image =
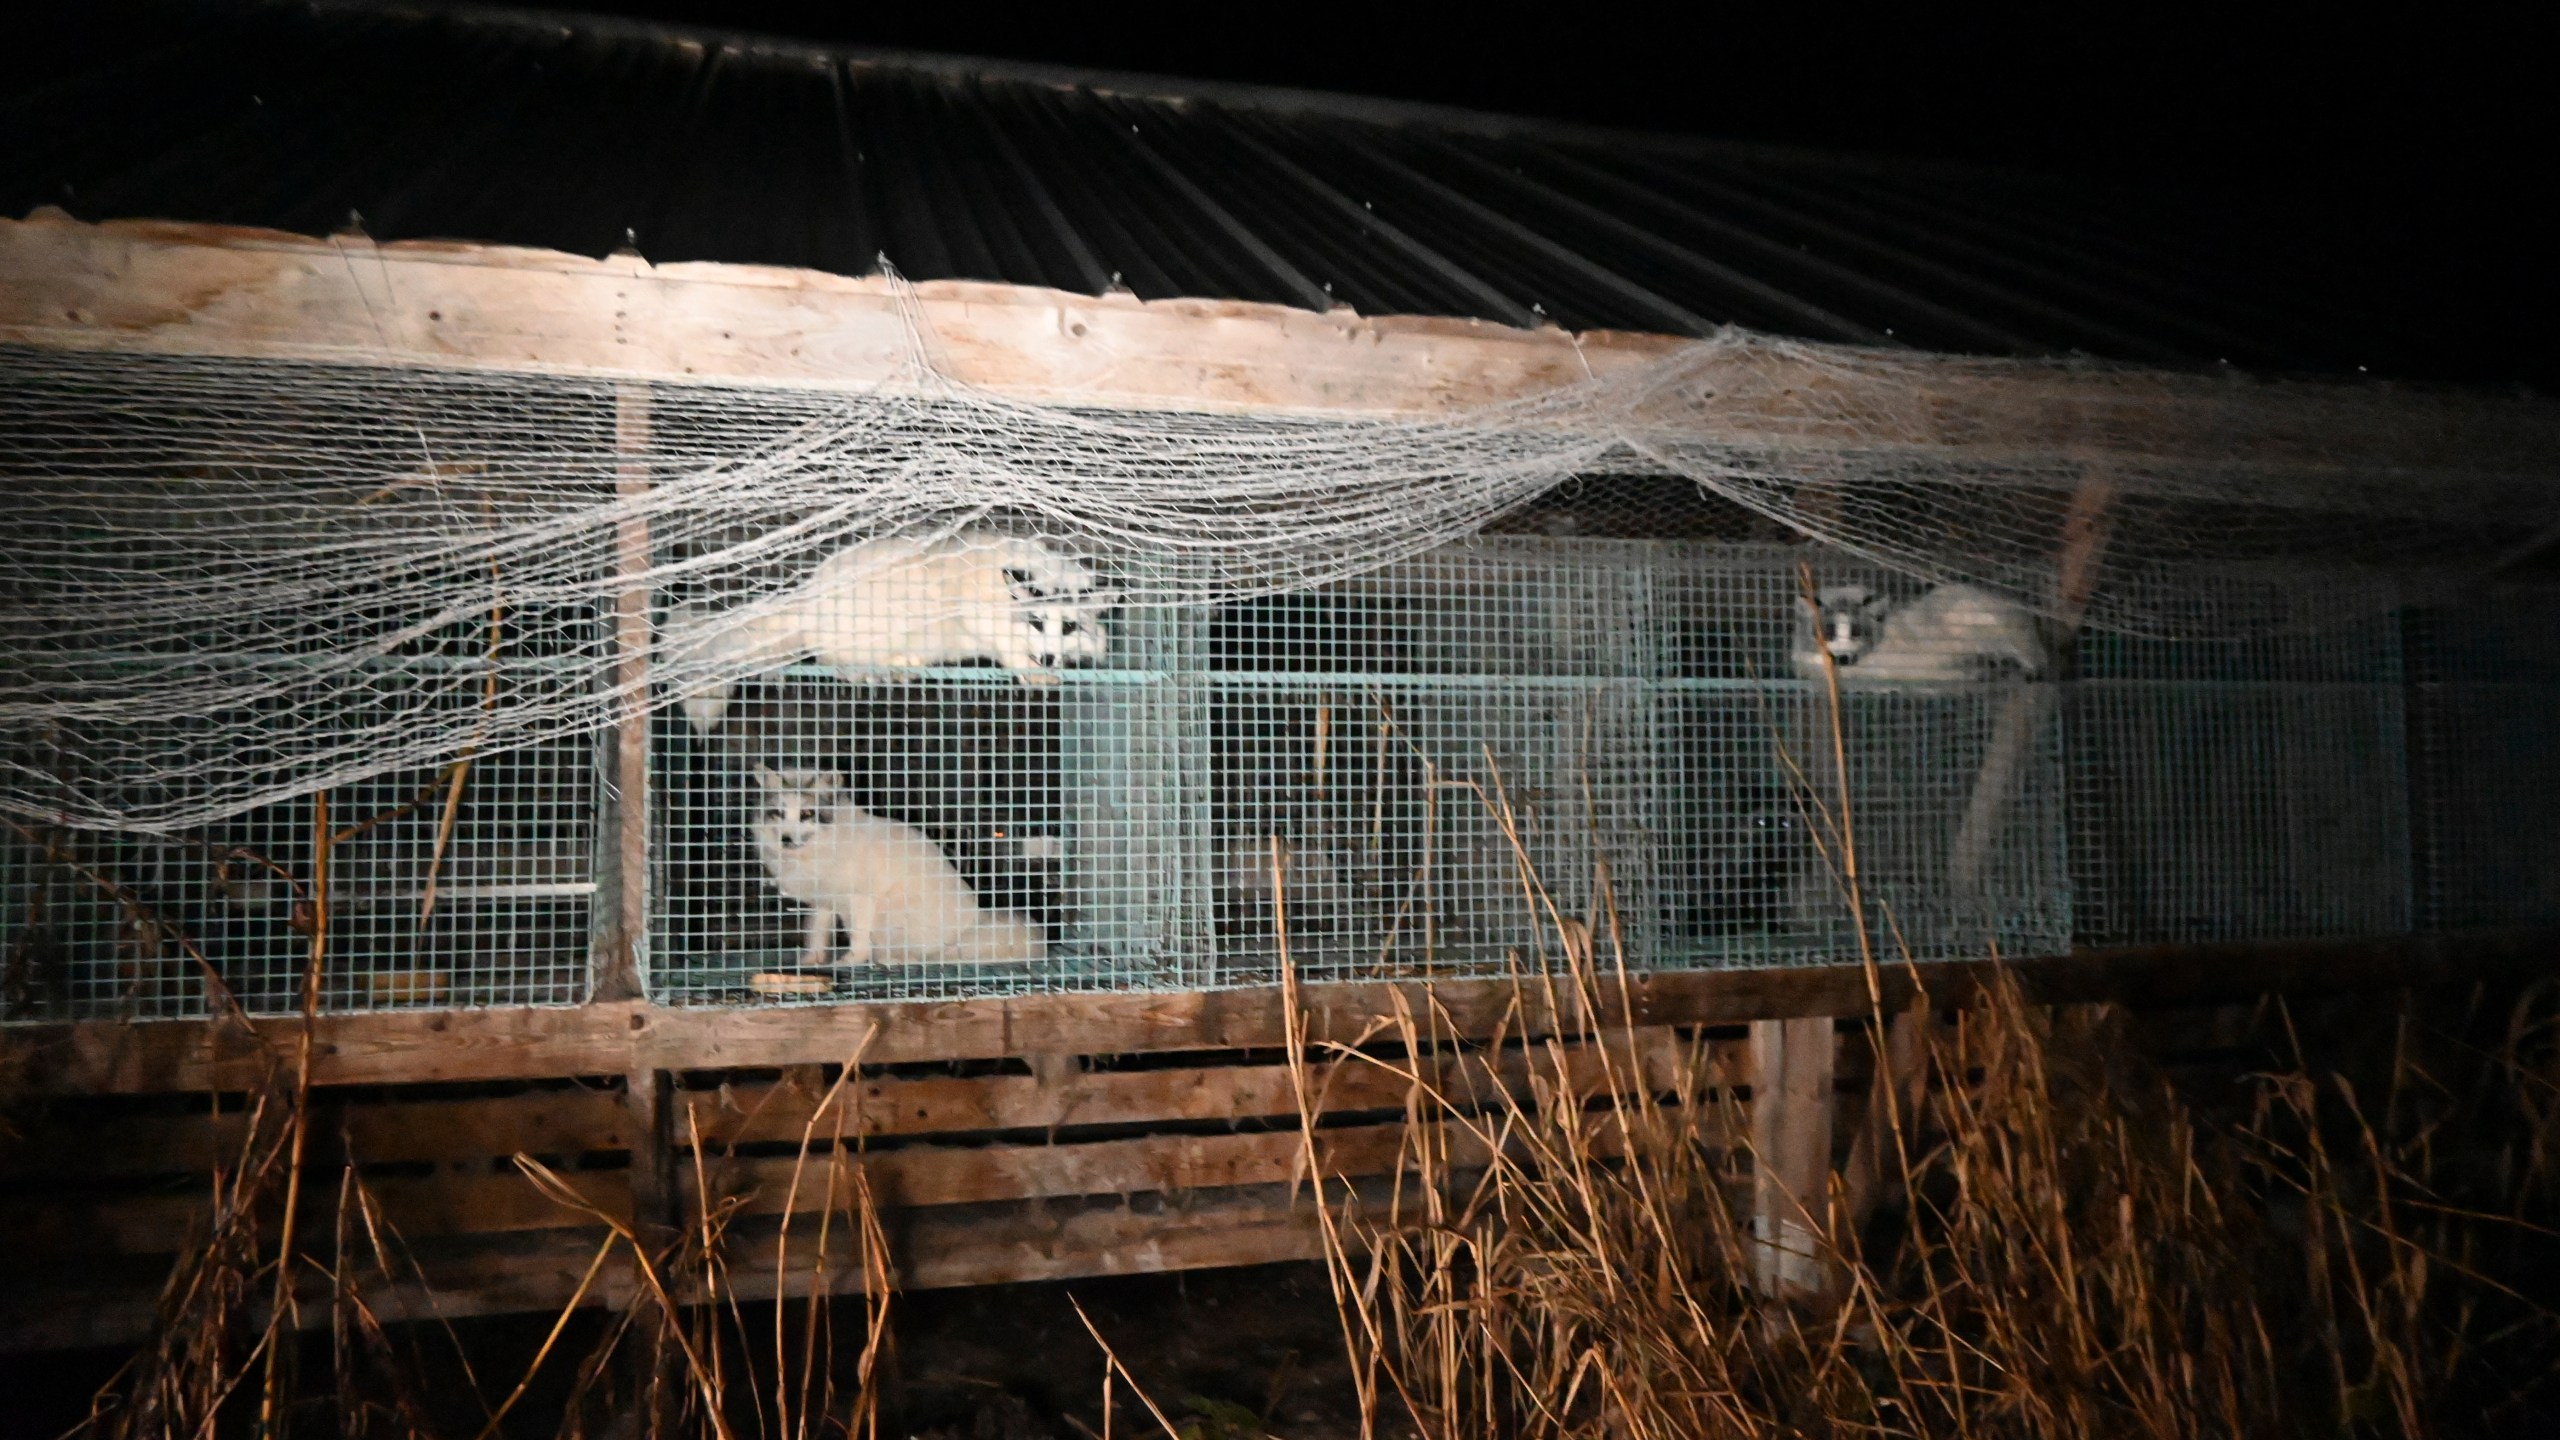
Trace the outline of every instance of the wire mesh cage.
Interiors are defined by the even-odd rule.
[[[1062,413],[934,392],[907,398],[187,361],[0,353],[0,460],[17,544],[0,554],[0,1002],[8,1019],[202,1014],[225,991],[256,1012],[291,1010],[316,951],[323,1008],[577,1002],[622,941],[632,856],[646,857],[641,976],[654,999],[712,1005],[1270,983],[1284,955],[1310,979],[1500,973],[1582,933],[1633,967],[1754,966],[2560,921],[2560,830],[2540,802],[2560,768],[2547,719],[2560,676],[2549,590],[2409,612],[2389,582],[2264,563],[2216,571],[2171,552],[2200,522],[2174,486],[2117,497],[2100,604],[2068,583],[2073,533],[2094,534],[2092,490],[1822,479],[1753,500],[1772,515],[1915,531],[1892,566],[1802,542],[1716,489],[1676,476],[1553,478],[1575,455],[1478,432]],[[2325,533],[2293,508],[2259,506],[2258,550]]]
[[[0,837],[0,904],[6,907],[5,1013],[12,1019],[200,1017],[220,1005],[216,986],[250,1014],[297,1011],[317,947],[317,1005],[332,1012],[386,1008],[578,1003],[588,996],[596,852],[596,754],[592,742],[570,739],[472,759],[469,765],[398,771],[170,835],[137,835],[24,825]],[[314,864],[326,838],[326,882]]]
[[[2412,776],[2422,867],[2419,920],[2428,929],[2560,925],[2560,755],[2553,719],[2560,714],[2560,588],[2511,583],[2461,605],[2420,607],[2407,616]]]
[[[1934,647],[1928,665],[1897,664],[1890,615],[1919,613],[1932,588],[1854,558],[1798,547],[1674,546],[1655,581],[1663,692],[1657,703],[1656,805],[1663,818],[1660,962],[1754,966],[1839,960],[1865,953],[1918,959],[2054,949],[2068,939],[2069,898],[2063,872],[2059,717],[2050,666],[1992,662],[1983,638],[1958,632]],[[1813,611],[1829,616],[1846,596],[1887,617],[1881,633],[1836,646],[1827,670],[1813,636]]]
[[[2327,626],[2230,641],[2163,640],[2099,632],[2083,637],[2069,715],[2074,903],[2078,939],[2090,944],[2402,933],[2414,923],[2406,707],[2400,625],[2389,587],[2305,573],[2295,583],[2336,620]],[[2212,582],[2189,575],[2180,582],[2193,606],[2213,604]]]
[[[1108,649],[1029,683],[999,667],[780,667],[727,692],[716,724],[682,705],[660,712],[654,749],[652,994],[695,1004],[1134,986],[1189,988],[1273,982],[1283,956],[1309,979],[1497,973],[1562,942],[1564,918],[1637,966],[1804,963],[1860,952],[1843,872],[1854,851],[1871,944],[1916,958],[2057,948],[2070,934],[2061,849],[2060,718],[2048,684],[1973,672],[1849,687],[1834,728],[1827,692],[1803,671],[1802,548],[1497,536],[1446,548],[1339,583],[1205,607],[1120,607],[1095,617]],[[890,842],[921,856],[954,928],[901,921],[892,912],[921,900],[853,872],[885,865]],[[845,844],[840,880],[805,877],[782,832],[797,823],[819,850]],[[1821,584],[1913,589],[1871,566],[1823,556]],[[845,827],[878,822],[889,839],[855,841]]]
[[[38,373],[13,373],[0,451],[12,530],[8,582],[0,587],[0,670],[12,719],[0,731],[0,765],[19,800],[0,829],[0,1017],[53,1018],[202,1015],[226,992],[253,1013],[294,1010],[315,952],[324,1009],[576,1002],[588,994],[597,805],[595,741],[587,734],[533,738],[503,722],[498,703],[537,710],[589,688],[583,663],[604,633],[596,605],[547,583],[545,571],[596,572],[605,553],[568,535],[529,548],[516,537],[580,495],[611,492],[609,475],[556,457],[610,430],[609,399],[591,387],[533,379],[138,358],[51,357]],[[98,796],[114,796],[126,828],[95,824]]]

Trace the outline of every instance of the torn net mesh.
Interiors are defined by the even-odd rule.
[[[921,359],[895,382],[846,394],[192,359],[0,352],[0,475],[10,529],[0,563],[0,812],[70,827],[171,831],[395,771],[561,740],[615,723],[635,686],[658,706],[770,667],[746,646],[660,644],[636,667],[616,600],[640,595],[656,614],[752,615],[856,543],[980,533],[1028,537],[1084,565],[1127,612],[1286,593],[1358,576],[1490,530],[1558,536],[1812,538],[1925,581],[1969,581],[2048,613],[2073,604],[2056,566],[2074,504],[2105,487],[2105,542],[2082,553],[2087,625],[2104,632],[2203,639],[2301,628],[2472,571],[2560,518],[2541,411],[2503,425],[2510,454],[2463,435],[2477,398],[2119,370],[2075,362],[1974,361],[1850,351],[1733,333],[1550,393],[1431,421],[1084,411],[1006,401],[945,379]],[[1978,397],[2027,394],[2030,412]]]

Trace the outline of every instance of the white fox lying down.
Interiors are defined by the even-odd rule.
[[[1980,681],[2011,673],[2030,680],[2043,675],[2053,657],[2036,614],[1979,587],[1949,582],[1901,604],[1855,584],[1826,587],[1816,595],[1818,618],[1799,609],[1792,663],[1798,674],[1817,681],[1825,675],[1824,651],[1842,683]]]
[[[819,564],[801,585],[730,612],[677,605],[666,624],[661,651],[669,665],[714,663],[772,670],[809,657],[848,675],[876,667],[917,667],[990,659],[1016,671],[1041,670],[1072,661],[1100,659],[1109,645],[1100,614],[1111,603],[1086,565],[1035,540],[971,530],[938,540],[880,539],[851,546]],[[690,687],[682,696],[683,708],[696,730],[707,733],[722,723],[734,683],[717,680]]]

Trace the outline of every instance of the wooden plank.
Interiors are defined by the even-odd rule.
[[[615,572],[625,583],[614,595],[615,686],[621,697],[612,743],[614,791],[608,807],[615,839],[611,917],[601,925],[604,941],[595,969],[595,1000],[630,1001],[644,998],[641,955],[646,943],[649,871],[649,656],[653,641],[650,589],[642,579],[653,565],[652,535],[646,515],[636,515],[617,524]],[[646,385],[625,382],[616,392],[615,440],[617,497],[626,505],[644,498],[650,487],[651,398]]]
[[[847,1157],[862,1166],[876,1203],[884,1208],[923,1207],[1021,1199],[1155,1192],[1174,1194],[1244,1185],[1292,1183],[1307,1176],[1302,1134],[1295,1128],[1228,1134],[1166,1134],[1059,1144],[911,1145]],[[828,1152],[806,1156],[775,1156],[713,1160],[708,1165],[712,1195],[745,1197],[744,1214],[821,1209],[832,1182],[838,1195],[851,1194],[849,1178],[828,1174],[839,1162]],[[1405,1122],[1331,1126],[1317,1131],[1316,1164],[1327,1179],[1389,1174],[1412,1163],[1404,1149]],[[1462,1168],[1484,1165],[1490,1153],[1474,1127],[1459,1120],[1450,1124],[1442,1163]],[[688,1218],[698,1216],[691,1156],[680,1156]],[[1609,1154],[1619,1139],[1614,1129],[1602,1125],[1594,1131],[1593,1154]],[[1724,1141],[1721,1115],[1701,1115],[1701,1133]]]
[[[1676,342],[1655,336],[1570,336],[1459,320],[1365,320],[1350,314],[1221,301],[1154,301],[945,280],[901,288],[883,280],[765,266],[650,263],[626,254],[598,260],[541,250],[431,242],[377,246],[360,239],[151,222],[88,225],[42,211],[29,221],[0,221],[0,341],[56,348],[470,368],[843,389],[903,379],[912,352],[911,313],[929,325],[938,359],[960,378],[1015,398],[1143,407],[1434,413],[1570,384],[1593,372],[1661,355]]]
[[[1242,1064],[1076,1074],[1059,1084],[1028,1075],[876,1077],[846,1088],[842,1130],[847,1139],[1068,1128],[1077,1126],[1285,1117],[1297,1114],[1297,1089],[1285,1064]],[[690,1095],[683,1101],[707,1147],[799,1142],[826,1087],[787,1080],[727,1085]],[[1659,1093],[1691,1083],[1712,1088],[1735,1083],[1748,1071],[1742,1045],[1732,1041],[1707,1041],[1693,1049],[1666,1027],[1649,1027],[1634,1038],[1645,1086]],[[1311,1065],[1311,1089],[1321,1114],[1398,1109],[1406,1104],[1411,1083],[1391,1067],[1362,1060]],[[1509,1048],[1498,1057],[1471,1056],[1434,1062],[1426,1070],[1434,1084],[1452,1096],[1480,1095],[1497,1074],[1506,1093],[1523,1094],[1533,1063],[1544,1072],[1553,1062]],[[1572,1083],[1585,1093],[1599,1084],[1599,1059],[1587,1044],[1570,1044],[1560,1051]],[[833,1112],[819,1122],[812,1138],[827,1141],[839,1130]],[[1693,1081],[1686,1072],[1693,1062],[1701,1067]]]
[[[323,1017],[316,1028],[315,1081],[326,1086],[623,1075],[637,1069],[697,1070],[770,1068],[862,1058],[874,1063],[1153,1051],[1271,1049],[1286,1040],[1278,990],[1065,994],[890,1004],[738,1010],[661,1008],[634,1001],[569,1008],[383,1012]],[[2559,934],[2520,930],[2443,935],[2129,947],[2012,964],[2029,997],[2047,1003],[2106,999],[2140,1007],[2247,999],[2270,993],[2321,995],[2544,973]],[[0,1059],[31,1093],[134,1093],[249,1088],[266,1070],[260,1051],[233,1027],[193,1021],[88,1021],[0,1026]],[[1786,1016],[1866,1014],[1867,978],[1855,964],[1751,971],[1654,972],[1630,978],[1625,1013],[1637,1024],[1729,1024]],[[1588,1017],[1548,1014],[1536,995],[1521,996],[1507,980],[1345,984],[1304,986],[1311,1039],[1352,1041],[1393,1012],[1395,990],[1416,1009],[1438,1003],[1459,1035],[1581,1033]],[[1948,962],[1919,967],[1933,999],[1960,1004],[1999,968],[1984,962]],[[1915,992],[1911,966],[1886,965],[1882,977],[1888,1010],[1907,1005]],[[269,1044],[291,1039],[293,1020],[259,1022]]]
[[[1305,1175],[1302,1137],[1293,1129],[1218,1135],[1161,1135],[1064,1145],[912,1146],[858,1157],[878,1206],[887,1209],[1054,1197],[1185,1191],[1260,1184],[1286,1184]],[[745,1214],[779,1213],[787,1206],[813,1211],[823,1207],[831,1158],[814,1154],[804,1163],[794,1156],[718,1161],[711,1165],[713,1195],[746,1196]],[[1393,1170],[1401,1154],[1404,1126],[1399,1124],[1347,1127],[1321,1132],[1318,1155],[1328,1175],[1373,1175]],[[687,1156],[681,1188],[689,1220],[699,1215]],[[837,1194],[849,1194],[848,1181],[837,1180]]]
[[[500,1097],[348,1103],[323,1095],[316,1106],[313,1154],[331,1161],[348,1152],[367,1164],[458,1161],[516,1154],[563,1155],[630,1149],[632,1133],[619,1095],[571,1088]],[[0,1178],[84,1179],[120,1175],[209,1173],[216,1164],[235,1164],[245,1127],[244,1113],[173,1115],[97,1114],[83,1107],[65,1117],[31,1121],[21,1142],[0,1149]]]
[[[937,362],[958,380],[1008,398],[1117,408],[1433,416],[1519,398],[1653,362],[1686,342],[1663,336],[1524,330],[1466,320],[1371,317],[1229,301],[1152,301],[950,280],[913,285],[765,266],[682,264],[442,242],[390,244],[154,221],[88,225],[45,210],[25,221],[0,221],[0,342],[64,349],[472,368],[843,389],[901,382],[912,348],[910,315],[928,326]],[[2110,369],[2023,368],[2000,361],[1876,354],[1793,342],[1722,350],[1699,378],[1712,403],[1635,422],[1788,451],[1958,446],[1973,457],[2029,453],[2305,468],[2505,468],[2545,475],[2560,447],[2560,407],[2518,396],[2416,394],[2381,386],[2248,384]]]
[[[209,1182],[137,1194],[63,1193],[0,1198],[0,1232],[49,1256],[173,1254],[202,1237],[212,1211]],[[593,1220],[546,1198],[514,1169],[479,1168],[418,1176],[377,1176],[365,1182],[404,1239],[584,1226]],[[618,1219],[630,1220],[633,1211],[629,1173],[624,1171],[569,1172],[561,1175],[572,1187]],[[313,1166],[305,1174],[325,1177],[327,1184],[313,1186],[301,1213],[305,1234],[329,1234],[338,1198],[336,1166]]]
[[[1194,1195],[1179,1207],[1133,1207],[1118,1200],[1046,1202],[903,1212],[883,1217],[902,1290],[1126,1274],[1317,1258],[1322,1243],[1313,1199],[1304,1189],[1268,1186]],[[602,1231],[549,1230],[421,1243],[414,1248],[430,1287],[374,1284],[366,1288],[367,1301],[387,1323],[555,1310],[570,1298],[602,1238]],[[127,1264],[110,1272],[85,1271],[77,1283],[55,1280],[0,1289],[0,1352],[132,1345],[148,1332],[162,1272]],[[775,1289],[775,1223],[749,1220],[734,1227],[730,1276],[742,1299],[767,1298]],[[783,1281],[788,1294],[805,1294],[819,1277],[810,1225],[789,1233]],[[636,1280],[622,1267],[608,1266],[585,1298],[589,1306],[622,1307],[635,1298]],[[309,1279],[299,1314],[305,1326],[327,1324],[326,1276]],[[858,1293],[863,1278],[838,1250],[823,1273],[829,1291]],[[1382,1187],[1362,1191],[1373,1208],[1386,1197]]]

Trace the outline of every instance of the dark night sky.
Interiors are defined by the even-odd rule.
[[[2287,14],[2185,16],[2163,7],[2042,7],[2034,14],[1842,16],[1820,6],[1735,7],[1678,25],[1668,7],[1556,6],[1528,25],[1489,9],[1437,13],[1380,6],[1225,7],[1120,13],[1092,9],[818,4],[778,0],[608,0],[578,8],[824,40],[1323,89],[1728,138],[1996,162],[2201,193],[2329,252],[2369,262],[2378,284],[2406,287],[2400,305],[2440,309],[2448,327],[2515,358],[2484,370],[2549,377],[2545,322],[2552,309],[2538,212],[2555,170],[2555,82],[2543,68],[2550,47],[2524,19],[2347,21],[2348,7],[2286,6]]]

